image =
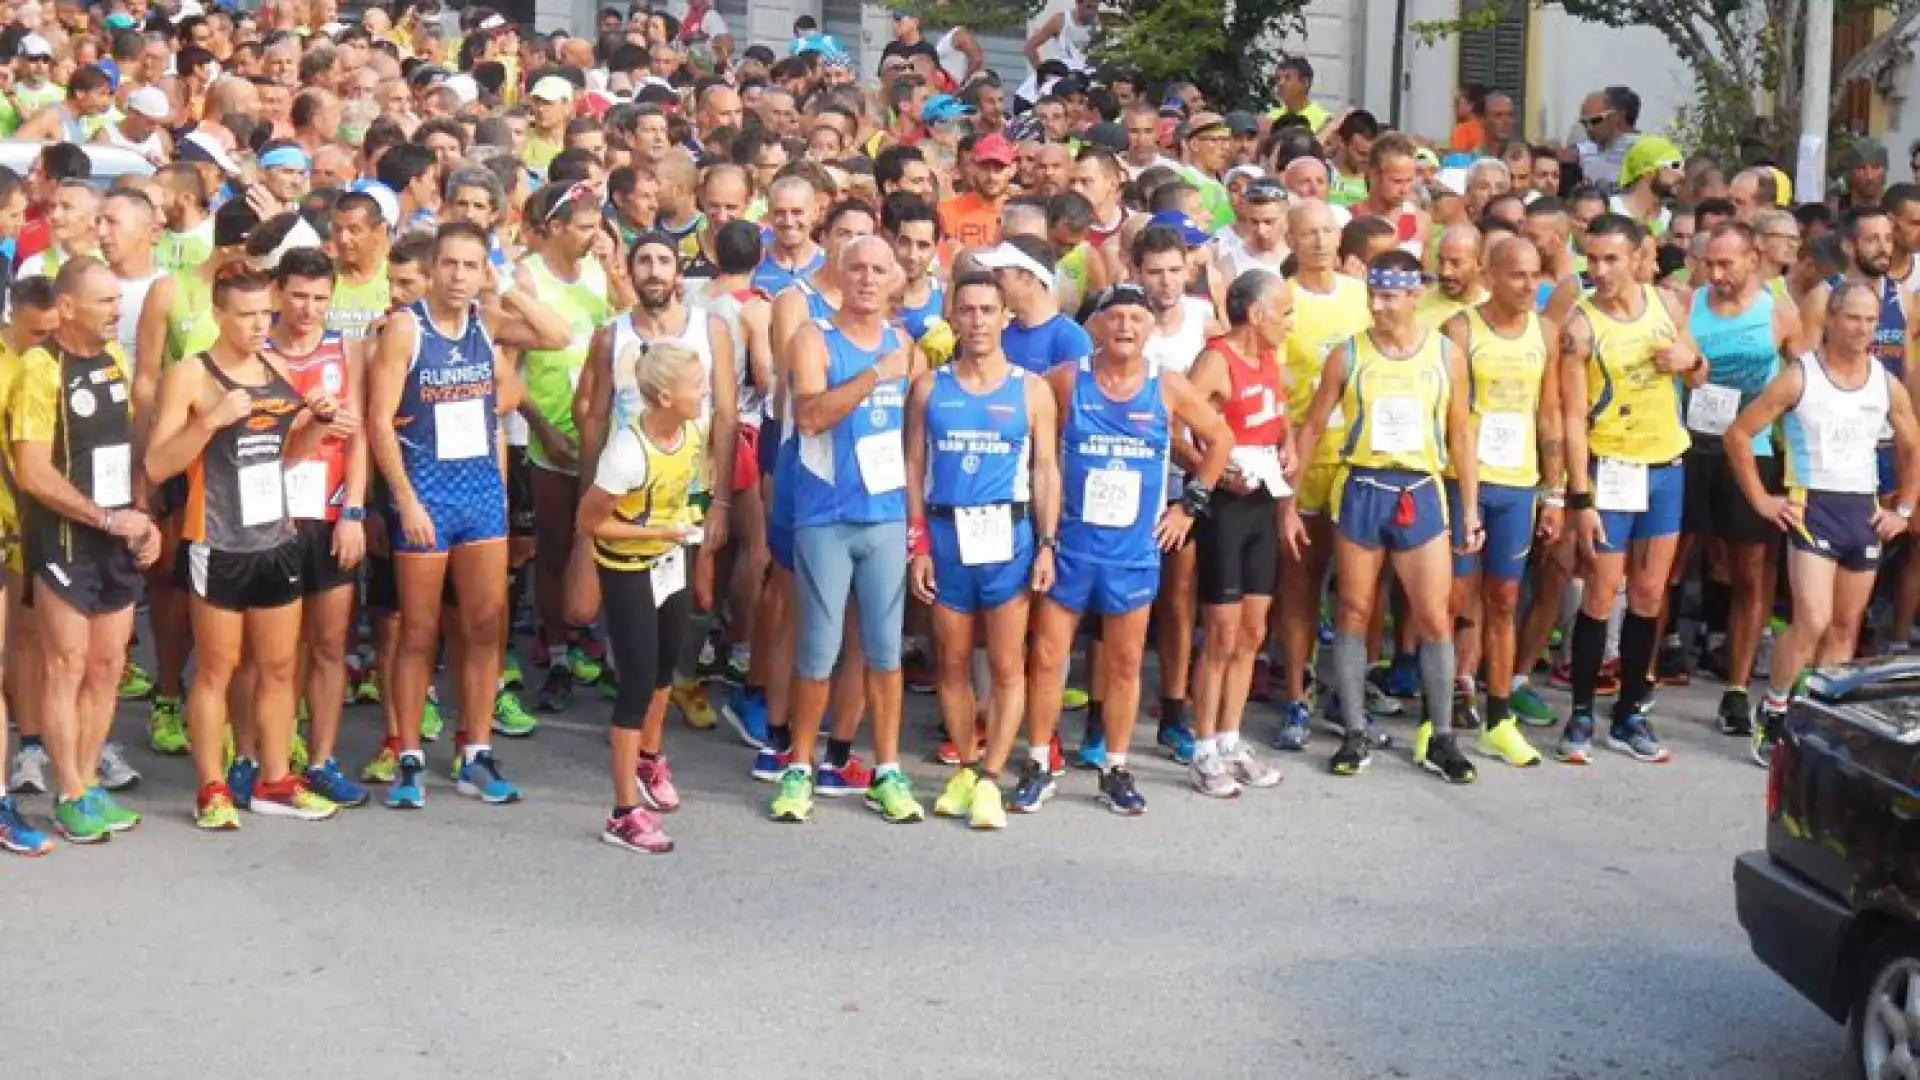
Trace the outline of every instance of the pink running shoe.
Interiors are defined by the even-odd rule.
[[[644,809],[636,808],[624,815],[607,820],[601,837],[603,842],[641,853],[663,854],[673,851],[674,843],[661,829],[658,820]]]
[[[675,812],[680,806],[680,799],[673,783],[669,763],[664,756],[649,759],[643,756],[639,759],[636,770],[641,801],[648,809],[664,813]]]

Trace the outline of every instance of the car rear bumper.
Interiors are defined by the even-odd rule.
[[[1765,851],[1754,851],[1737,857],[1734,866],[1735,900],[1740,923],[1749,935],[1753,953],[1793,988],[1837,1021],[1844,1021],[1849,1006],[1840,973],[1843,952],[1855,915],[1841,900],[1773,861]]]

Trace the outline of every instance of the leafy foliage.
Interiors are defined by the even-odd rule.
[[[930,27],[963,26],[976,31],[1012,29],[1024,29],[1033,17],[1046,8],[1048,0],[887,0],[887,8],[917,16]]]
[[[1095,57],[1102,65],[1137,72],[1153,85],[1180,80],[1195,82],[1212,104],[1224,107],[1259,107],[1273,100],[1272,70],[1284,54],[1281,47],[1284,36],[1304,33],[1304,0],[1118,0],[1119,17],[1113,18],[1095,44]]]

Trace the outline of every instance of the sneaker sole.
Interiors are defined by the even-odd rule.
[[[1498,761],[1512,768],[1521,769],[1531,768],[1537,766],[1541,763],[1542,757],[1537,753],[1528,760],[1517,761],[1496,749],[1485,747],[1476,747],[1477,751],[1483,756],[1491,760]]]
[[[766,749],[766,744],[764,740],[756,739],[748,729],[741,718],[728,705],[721,708],[720,716],[741,740],[745,744],[756,751]]]
[[[456,784],[456,791],[463,796],[469,797],[490,805],[503,805],[518,802],[523,798],[522,793],[515,791],[509,793],[489,795],[476,786],[463,781]]]
[[[1132,808],[1122,807],[1105,795],[1100,795],[1098,799],[1099,803],[1115,815],[1131,817],[1143,816],[1147,809],[1143,806]]]
[[[37,858],[45,856],[53,850],[54,846],[50,841],[43,846],[37,847],[30,847],[8,842],[0,842],[0,852],[24,858]]]
[[[1465,786],[1473,784],[1477,779],[1477,773],[1458,778],[1449,775],[1442,768],[1430,761],[1424,761],[1419,763],[1422,770],[1441,779],[1451,785],[1458,786]]]
[[[1592,764],[1591,750],[1583,750],[1575,751],[1556,749],[1553,756],[1560,763],[1577,766],[1587,766]]]
[[[400,799],[388,798],[384,804],[389,810],[424,810],[426,803],[424,797],[417,799]]]
[[[256,798],[249,807],[249,812],[262,816],[277,817],[314,822],[327,820],[338,814],[338,808],[326,811],[312,811]]]
[[[1008,822],[1003,818],[997,821],[978,821],[968,818],[968,826],[971,831],[988,832],[1005,830]]]
[[[665,854],[674,851],[674,842],[669,839],[661,845],[652,846],[632,843],[610,832],[603,831],[601,838],[602,842],[628,851],[643,854]]]
[[[1671,760],[1671,752],[1664,747],[1657,755],[1645,755],[1635,750],[1628,744],[1609,736],[1604,743],[1607,748],[1643,763],[1654,764],[1665,764]]]
[[[215,824],[208,824],[195,820],[195,826],[199,831],[218,832],[230,832],[239,831],[241,827],[238,821]],[[79,844],[93,843],[97,841],[82,841],[68,837],[69,842]]]
[[[522,739],[530,737],[538,731],[539,725],[523,728],[510,728],[495,722],[489,727],[492,732],[507,738]]]
[[[60,834],[68,843],[81,846],[89,846],[107,843],[113,839],[113,832],[109,829],[94,837],[82,837],[67,831],[65,828],[60,828]]]
[[[811,807],[804,811],[770,811],[770,818],[773,822],[788,824],[804,824],[810,822],[811,812]]]
[[[1369,769],[1371,764],[1371,758],[1362,761],[1349,770],[1343,771],[1331,765],[1329,767],[1330,774],[1342,778],[1351,778],[1359,776]]]
[[[816,785],[814,796],[838,799],[865,795],[865,787],[831,787]]]

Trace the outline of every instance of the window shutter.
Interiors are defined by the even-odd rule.
[[[1513,99],[1517,128],[1524,131],[1526,115],[1527,47],[1531,4],[1521,0],[1464,0],[1463,15],[1494,6],[1503,9],[1498,23],[1490,29],[1471,31],[1460,36],[1458,85],[1477,83],[1492,91],[1498,91]]]

